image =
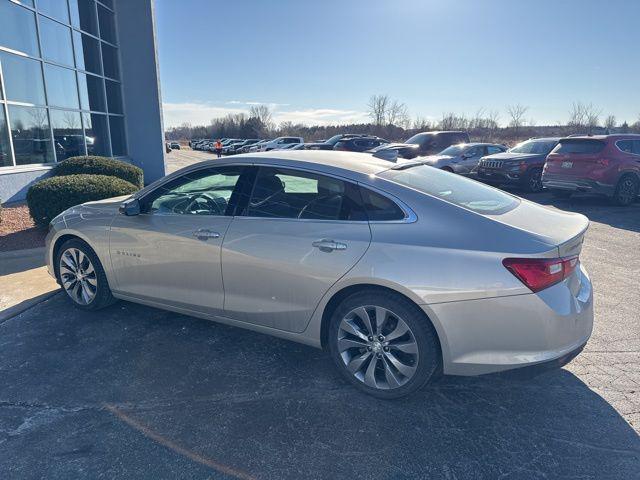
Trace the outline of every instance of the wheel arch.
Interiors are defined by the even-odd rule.
[[[371,283],[356,283],[344,287],[333,293],[329,300],[325,304],[322,312],[320,328],[320,341],[322,350],[327,348],[328,336],[331,317],[342,301],[350,295],[359,292],[368,290],[373,291],[382,291],[394,294],[406,300],[423,312],[426,319],[434,328],[440,351],[442,366],[448,359],[448,350],[446,342],[446,337],[441,326],[432,313],[425,312],[425,305],[421,305],[409,296],[398,290],[387,286]]]

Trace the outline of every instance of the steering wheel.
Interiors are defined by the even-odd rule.
[[[190,200],[183,213],[191,213],[193,208],[198,205],[198,200],[202,198],[205,202],[212,215],[224,215],[226,208],[226,202],[223,198],[219,197],[212,197],[205,193],[196,193]]]

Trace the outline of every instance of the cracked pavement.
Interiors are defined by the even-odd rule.
[[[566,367],[527,380],[498,375],[472,378],[446,377],[409,399],[387,402],[361,395],[338,377],[327,354],[305,346],[185,316],[124,302],[92,315],[73,309],[61,293],[0,325],[0,479],[136,478],[257,479],[343,478],[538,479],[564,478],[625,479],[640,478],[640,252],[640,203],[628,209],[615,208],[598,199],[580,198],[570,201],[554,201],[557,207],[585,213],[593,221],[581,257],[594,282],[596,317],[594,333],[584,352]],[[553,202],[546,194],[530,197],[543,203]]]

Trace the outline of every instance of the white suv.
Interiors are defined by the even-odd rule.
[[[280,149],[289,145],[296,144],[304,143],[303,138],[299,137],[279,137],[270,141],[263,143],[259,145],[257,151],[267,151]]]

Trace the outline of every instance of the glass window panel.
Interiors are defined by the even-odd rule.
[[[8,133],[6,120],[5,115],[4,106],[0,104],[0,167],[13,165],[11,157],[11,153]]]
[[[109,45],[102,43],[102,51],[104,71],[104,76],[119,79],[118,53],[117,49]]]
[[[101,78],[86,74],[78,73],[78,80],[80,93],[81,105],[82,109],[102,112],[106,111],[106,106],[104,96],[104,90],[103,81]]]
[[[116,116],[110,116],[109,118],[111,138],[112,154],[114,156],[122,156],[126,155],[126,144],[125,137],[124,118]]]
[[[75,31],[73,34],[76,58],[76,64],[78,68],[87,71],[98,74],[102,74],[101,64],[100,62],[99,41],[91,37]]]
[[[50,119],[54,137],[57,161],[60,161],[74,156],[85,155],[85,142],[81,122],[81,114],[77,112],[50,109]]]
[[[51,134],[46,108],[26,107],[14,105],[8,105],[9,113],[11,132],[16,160],[16,165],[44,163],[49,163],[54,162],[54,158],[51,139]]]
[[[0,62],[2,66],[4,81],[6,99],[14,101],[44,105],[45,101],[41,62],[16,55],[0,51]]]
[[[88,155],[101,155],[110,156],[109,142],[108,141],[107,122],[106,115],[84,113],[83,118],[85,129],[87,148]]]
[[[39,57],[39,49],[37,40],[35,16],[33,12],[11,2],[3,0],[0,4],[0,45],[32,56]]]
[[[74,62],[72,44],[71,29],[44,17],[40,17],[40,29],[43,51],[43,58],[59,63],[74,66]]]
[[[113,0],[99,0],[101,3],[112,9],[114,8],[113,4]]]
[[[80,16],[79,9],[78,0],[69,0],[69,9],[71,21],[71,25],[77,28],[80,28]]]
[[[78,109],[79,105],[77,85],[74,71],[69,69],[48,64],[45,64],[45,74],[47,89],[48,101],[48,105]]]
[[[98,8],[99,23],[100,29],[100,38],[114,44],[116,43],[116,37],[114,15],[111,11],[99,5]]]
[[[68,24],[69,22],[69,13],[66,0],[38,0],[38,10],[42,13]]]
[[[119,83],[107,80],[106,81],[106,87],[108,107],[109,113],[117,113],[122,114],[123,112],[122,98],[121,87]]]
[[[96,36],[98,35],[98,26],[96,10],[95,4],[93,0],[78,0],[78,8],[80,28],[83,30]]]
[[[12,0],[27,6],[34,7],[34,1],[32,0]]]

